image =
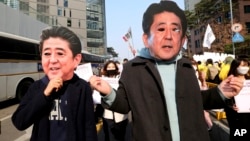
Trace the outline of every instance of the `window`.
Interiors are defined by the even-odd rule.
[[[69,17],[67,20],[67,26],[70,27],[71,27],[71,19]]]
[[[37,0],[37,2],[46,3],[47,3],[47,0]]]
[[[99,30],[98,29],[98,23],[93,21],[87,21],[87,29]]]
[[[19,7],[20,5],[20,10],[24,11],[28,11],[29,10],[29,6],[28,2],[24,2],[20,1]]]
[[[195,48],[200,48],[200,40],[196,40],[195,43]]]
[[[58,16],[62,16],[62,9],[60,8],[58,8]]]
[[[51,24],[53,25],[57,25],[57,17],[56,16],[52,16],[51,18],[52,20]]]
[[[197,30],[194,30],[194,34],[197,35],[199,35],[199,29],[195,29]]]
[[[216,19],[218,23],[221,23],[222,21],[222,17],[221,16]]]
[[[250,13],[250,5],[245,5],[244,8],[244,13]]]
[[[45,5],[42,5],[38,4],[37,7],[37,12],[42,13],[47,13],[49,7]]]
[[[246,27],[249,34],[250,32],[250,22],[246,22]]]
[[[68,7],[68,0],[64,0],[64,7]]]
[[[231,15],[230,11],[225,13],[225,18],[230,19],[231,19]]]

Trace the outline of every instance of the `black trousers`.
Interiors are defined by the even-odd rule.
[[[115,123],[115,121],[111,119],[107,119],[103,118],[103,128],[105,139],[105,141],[125,141],[125,140],[126,129],[128,124],[128,119],[125,120],[118,123]]]

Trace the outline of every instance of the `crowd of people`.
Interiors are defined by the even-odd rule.
[[[209,87],[206,82],[214,83],[214,86],[218,84],[226,78],[231,75],[238,77],[244,81],[250,78],[249,64],[250,64],[249,60],[249,56],[245,55],[238,55],[234,58],[230,56],[226,57],[224,61],[222,62],[214,62],[210,57],[206,62],[202,62],[191,59],[192,64],[198,78],[201,76],[204,77],[203,83],[201,80],[199,81],[201,88],[202,89],[206,89]],[[238,113],[238,108],[236,105],[234,98],[225,101],[225,107],[221,110],[225,111],[230,131],[229,137],[230,141],[234,141],[238,140],[245,141],[250,140],[249,134],[248,134],[243,137],[235,136],[235,132],[240,129],[245,129],[250,130],[250,114],[248,113]],[[211,128],[212,125],[208,115],[210,114],[205,111],[204,110],[205,117],[209,127]],[[209,78],[209,77],[213,72],[214,74],[214,79]],[[216,71],[209,70],[212,66],[215,70]],[[217,139],[212,139],[215,140]]]
[[[222,61],[221,62],[217,61],[213,61],[212,57],[203,62],[199,60],[197,60],[191,59],[193,65],[196,65],[196,71],[203,72],[206,74],[206,81],[209,82],[213,83],[218,84],[223,80],[227,78],[227,75],[229,71],[231,63],[232,62],[234,58],[232,56],[228,56]]]
[[[228,73],[226,77],[221,80],[216,87],[204,89],[208,75],[195,75],[193,62],[182,56],[181,49],[186,39],[187,21],[184,13],[174,1],[163,0],[158,3],[153,3],[148,7],[143,15],[142,25],[143,31],[142,40],[146,48],[142,48],[137,56],[131,60],[123,60],[127,63],[122,64],[122,70],[112,61],[108,61],[104,66],[102,70],[101,76],[92,75],[88,82],[78,77],[74,72],[81,60],[81,42],[75,33],[64,27],[57,26],[46,29],[42,31],[40,46],[42,64],[45,74],[43,78],[35,82],[29,89],[12,116],[12,120],[17,129],[23,130],[33,125],[33,129],[31,137],[31,141],[97,141],[96,121],[92,94],[94,90],[98,91],[102,97],[101,102],[104,112],[102,116],[106,141],[124,141],[125,129],[128,123],[127,115],[130,111],[132,119],[131,138],[132,141],[201,141],[210,141],[209,131],[213,125],[206,122],[205,111],[216,108],[224,108],[227,101],[233,101],[233,97],[239,93],[243,86],[244,79],[233,73]],[[119,83],[117,88],[112,87],[103,77],[114,78],[118,78]],[[202,72],[200,67],[197,63],[197,68],[198,72]],[[116,121],[117,117],[122,120]]]

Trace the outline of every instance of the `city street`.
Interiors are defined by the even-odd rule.
[[[0,140],[3,141],[28,141],[30,136],[31,130],[31,128],[28,128],[28,129],[24,131],[20,131],[15,128],[11,121],[11,116],[13,112],[14,112],[17,107],[17,104],[4,108],[0,109]]]
[[[20,131],[15,128],[11,121],[11,116],[17,107],[18,106],[17,104],[11,105],[9,103],[9,107],[8,105],[5,107],[0,107],[0,141],[29,141],[30,135],[31,135],[32,127],[31,127],[24,131]],[[104,141],[104,134],[102,128],[98,133],[98,141]],[[129,134],[127,134],[126,139],[126,141],[130,141],[130,139],[128,139],[132,136]],[[130,131],[131,125],[129,125],[127,129],[127,131]]]
[[[18,105],[16,104],[12,104],[14,105],[7,106],[1,109],[0,110],[0,141],[29,141],[30,136],[32,128],[33,127],[31,127],[24,131],[18,131],[13,125],[11,121],[11,116],[13,112],[14,112]],[[228,141],[228,131],[229,131],[226,123],[226,119],[217,120],[215,117],[215,113],[211,112],[211,116],[214,123],[215,129],[213,133],[219,141]],[[129,124],[127,129],[126,140],[126,141],[130,141],[131,139],[131,124]],[[104,141],[104,134],[102,128],[98,133],[98,141]]]

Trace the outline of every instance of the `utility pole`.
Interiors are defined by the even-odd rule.
[[[232,4],[232,0],[230,0],[230,11],[231,15],[230,13],[231,19],[231,28],[233,25],[233,15]],[[234,42],[232,42],[233,51],[233,55],[235,55],[235,49]],[[232,30],[232,36],[231,40],[232,40],[234,33]]]

